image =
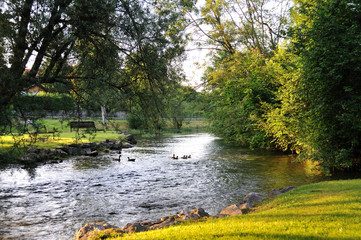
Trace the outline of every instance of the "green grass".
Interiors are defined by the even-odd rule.
[[[246,215],[216,219],[208,219],[204,221],[193,223],[189,223],[160,230],[137,233],[116,238],[107,238],[111,239],[206,239],[306,239],[327,239],[342,240],[361,239],[361,180],[348,180],[346,181],[338,181],[324,182],[300,187],[290,192],[268,201],[259,206],[256,212]],[[102,234],[97,235],[99,240]]]
[[[39,134],[36,143],[32,143],[34,147],[47,148],[51,148],[76,142],[100,142],[107,139],[124,141],[124,138],[117,132],[121,132],[137,134],[145,134],[152,135],[152,133],[146,132],[143,130],[134,130],[129,128],[126,120],[117,120],[107,121],[107,127],[103,126],[100,120],[95,120],[95,125],[98,130],[95,135],[94,132],[87,132],[80,128],[79,135],[77,135],[76,131],[70,132],[69,121],[62,121],[58,119],[44,119],[39,121],[38,125],[41,126],[40,130],[46,130],[42,127],[45,126],[47,131],[56,131],[55,137],[53,139],[53,134]],[[21,140],[20,143],[29,144],[33,139],[28,135],[24,135],[15,137],[8,135],[2,135],[0,138],[0,149],[6,151],[6,149],[11,149],[15,141]],[[182,131],[187,133],[197,131],[201,131],[205,129],[207,124],[205,121],[185,121]],[[176,129],[173,130],[169,121],[164,131],[165,134],[177,133]],[[32,131],[36,131],[33,128]]]

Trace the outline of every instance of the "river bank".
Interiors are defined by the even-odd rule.
[[[257,207],[255,212],[245,215],[221,218],[208,218],[205,220],[195,222],[191,221],[186,222],[179,226],[172,226],[168,228],[152,231],[129,234],[125,233],[121,234],[116,230],[107,230],[98,232],[91,240],[106,239],[110,240],[119,239],[348,239],[360,239],[361,233],[361,180],[343,180],[341,181],[331,181],[302,186],[263,203]]]
[[[235,216],[247,214],[256,211],[256,205],[264,201],[265,200],[262,193],[255,193],[253,192],[246,195],[242,203],[233,204],[227,207],[226,207],[216,214],[212,215],[206,212],[203,208],[199,207],[195,209],[184,209],[180,212],[171,216],[165,216],[159,219],[152,221],[141,221],[126,224],[123,228],[113,226],[105,222],[97,222],[89,223],[82,227],[77,233],[74,240],[79,240],[102,239],[109,236],[114,235],[120,236],[126,234],[132,234],[132,233],[163,229],[172,226],[183,224],[189,221],[195,221],[202,220],[206,218],[221,218],[231,216]],[[268,197],[274,197],[292,190],[297,186],[292,186],[284,188],[278,189],[273,189],[268,193]]]
[[[20,135],[15,132],[11,134],[2,134],[0,137],[0,168],[13,164],[22,164],[28,162],[44,162],[46,157],[49,155],[51,160],[59,158],[67,157],[64,153],[56,150],[66,146],[75,146],[85,144],[92,144],[92,150],[104,149],[101,145],[100,148],[94,148],[94,144],[98,144],[107,141],[113,141],[122,142],[124,147],[127,140],[126,135],[146,136],[165,135],[186,134],[198,132],[204,132],[207,127],[207,122],[203,120],[193,120],[185,121],[183,127],[179,130],[172,127],[169,121],[161,132],[154,132],[144,129],[130,129],[126,120],[116,120],[108,121],[107,126],[103,126],[100,120],[90,120],[95,123],[96,131],[90,131],[86,129],[80,129],[80,131],[71,131],[69,122],[59,119],[44,119],[37,124],[41,126],[41,130],[45,129],[48,131],[40,131],[39,134],[28,134]],[[34,160],[28,161],[22,157],[26,155],[35,153],[41,156],[33,156]],[[29,133],[36,131],[29,126]],[[77,153],[73,151],[74,155],[82,155],[81,153]]]

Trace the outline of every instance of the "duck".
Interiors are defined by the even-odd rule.
[[[191,158],[191,155],[188,155],[188,158]]]
[[[128,157],[128,161],[133,161],[133,162],[137,159],[132,158],[134,159]]]
[[[120,162],[121,154],[119,154],[118,158],[114,158],[111,160],[116,161]]]
[[[180,158],[184,159],[187,159],[188,158],[187,155],[185,155]]]
[[[178,156],[174,156],[176,155],[174,153],[172,157],[170,158],[172,159],[178,159]]]

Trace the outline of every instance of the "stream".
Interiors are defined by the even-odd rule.
[[[47,164],[28,169],[15,166],[0,170],[0,239],[65,239],[70,240],[82,226],[89,222],[104,220],[113,225],[121,227],[130,222],[155,220],[164,216],[175,214],[185,208],[201,207],[210,214],[215,214],[228,205],[241,202],[245,195],[250,192],[259,192],[265,194],[272,188],[279,188],[294,185],[301,185],[330,179],[311,171],[308,165],[293,162],[291,156],[272,153],[252,151],[226,144],[220,139],[205,133],[168,136],[138,139],[138,145],[130,149],[123,149],[120,163],[112,159],[119,157],[115,151],[95,157],[74,157],[55,164]],[[190,154],[192,158],[175,160],[170,158],[174,154],[181,156]],[[127,157],[136,158],[135,162],[127,162]]]

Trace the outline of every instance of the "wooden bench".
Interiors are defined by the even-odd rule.
[[[44,130],[46,131],[38,131],[35,133],[36,135],[41,134],[52,134],[53,135],[53,139],[55,139],[55,135],[56,131],[48,131]]]
[[[69,123],[70,125],[70,129],[71,133],[73,128],[79,129],[80,128],[84,128],[88,129],[90,128],[94,130],[95,132],[96,130],[95,123],[92,121],[73,121]]]
[[[41,137],[43,138],[38,137],[38,135],[43,134],[47,134],[52,135],[52,138],[55,139],[55,134],[57,131],[55,128],[51,131],[49,131],[47,130],[45,125],[40,126],[40,127],[36,125],[36,131],[30,135],[33,135],[31,136],[35,138],[35,143],[37,140],[42,141],[48,140],[48,136],[46,137]],[[38,130],[40,129],[45,129],[43,130]]]

